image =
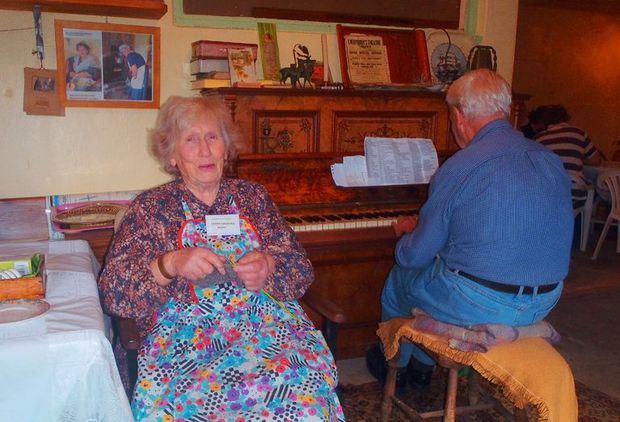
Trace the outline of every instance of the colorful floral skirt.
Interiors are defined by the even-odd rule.
[[[251,292],[233,283],[225,283],[201,289],[195,287],[195,303],[186,303],[170,300],[162,306],[150,334],[145,341],[138,357],[139,371],[132,407],[136,420],[193,421],[343,421],[344,417],[335,390],[337,379],[335,363],[323,337],[308,319],[296,301],[282,303],[274,301],[263,292]]]

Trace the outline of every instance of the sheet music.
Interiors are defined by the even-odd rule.
[[[433,143],[430,139],[412,138],[383,138],[367,137],[364,142],[365,156],[352,156],[343,158],[343,164],[332,164],[332,176],[337,186],[347,187],[360,186],[380,186],[387,185],[420,184],[428,183],[438,167],[438,157]]]
[[[336,164],[331,166],[332,176],[337,186],[346,186],[350,187],[357,186],[367,186],[367,166],[365,156],[345,156],[342,164]]]

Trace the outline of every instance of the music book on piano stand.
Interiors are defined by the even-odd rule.
[[[332,177],[337,186],[348,187],[381,186],[393,185],[424,184],[429,183],[431,177],[438,168],[438,160],[437,153],[432,140],[419,138],[388,138],[366,137],[364,143],[364,156],[351,156],[343,157],[343,163],[336,163],[331,166]]]

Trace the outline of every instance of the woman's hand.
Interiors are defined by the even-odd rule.
[[[396,222],[392,223],[392,226],[397,236],[399,237],[405,233],[410,233],[416,228],[418,220],[417,216],[402,216],[397,218]]]
[[[275,262],[272,256],[267,253],[259,251],[251,251],[238,261],[234,267],[234,270],[242,283],[244,284],[245,288],[251,291],[257,291],[262,289],[265,287],[267,279],[275,269]]]
[[[165,253],[162,258],[161,265],[167,274],[173,277],[181,276],[189,279],[193,281],[198,280],[215,271],[225,274],[225,257],[216,254],[210,250],[203,248],[193,247],[191,248],[185,248]],[[170,283],[171,279],[166,277],[158,267],[158,257],[151,262],[151,269],[155,277],[157,283],[164,286]]]

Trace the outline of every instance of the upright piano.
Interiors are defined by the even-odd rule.
[[[397,239],[390,224],[400,215],[416,213],[426,197],[427,185],[354,188],[336,187],[331,177],[330,164],[341,162],[344,155],[363,154],[364,136],[393,137],[420,137],[432,139],[441,157],[449,154],[457,148],[448,134],[448,113],[443,94],[422,92],[357,90],[331,91],[292,89],[246,89],[224,88],[202,91],[203,96],[215,96],[227,104],[236,125],[243,135],[239,146],[240,154],[231,172],[238,177],[259,182],[265,186],[305,248],[314,267],[316,279],[310,289],[336,303],[345,311],[347,320],[337,328],[337,357],[344,358],[363,356],[370,345],[377,342],[376,331],[381,314],[380,297],[384,282],[394,262],[394,247]],[[322,323],[319,316],[307,311],[317,324]]]
[[[416,213],[426,195],[426,185],[355,188],[340,188],[333,183],[330,171],[331,164],[342,161],[342,154],[326,153],[305,154],[277,154],[243,155],[238,158],[237,171],[240,178],[256,181],[264,185],[306,250],[313,265],[316,279],[310,289],[340,306],[346,314],[347,322],[338,327],[337,342],[337,357],[344,358],[363,355],[368,346],[377,341],[375,333],[380,316],[380,296],[384,281],[394,261],[394,247],[397,239],[391,225],[399,215],[411,215]],[[319,324],[318,315],[309,315]]]

